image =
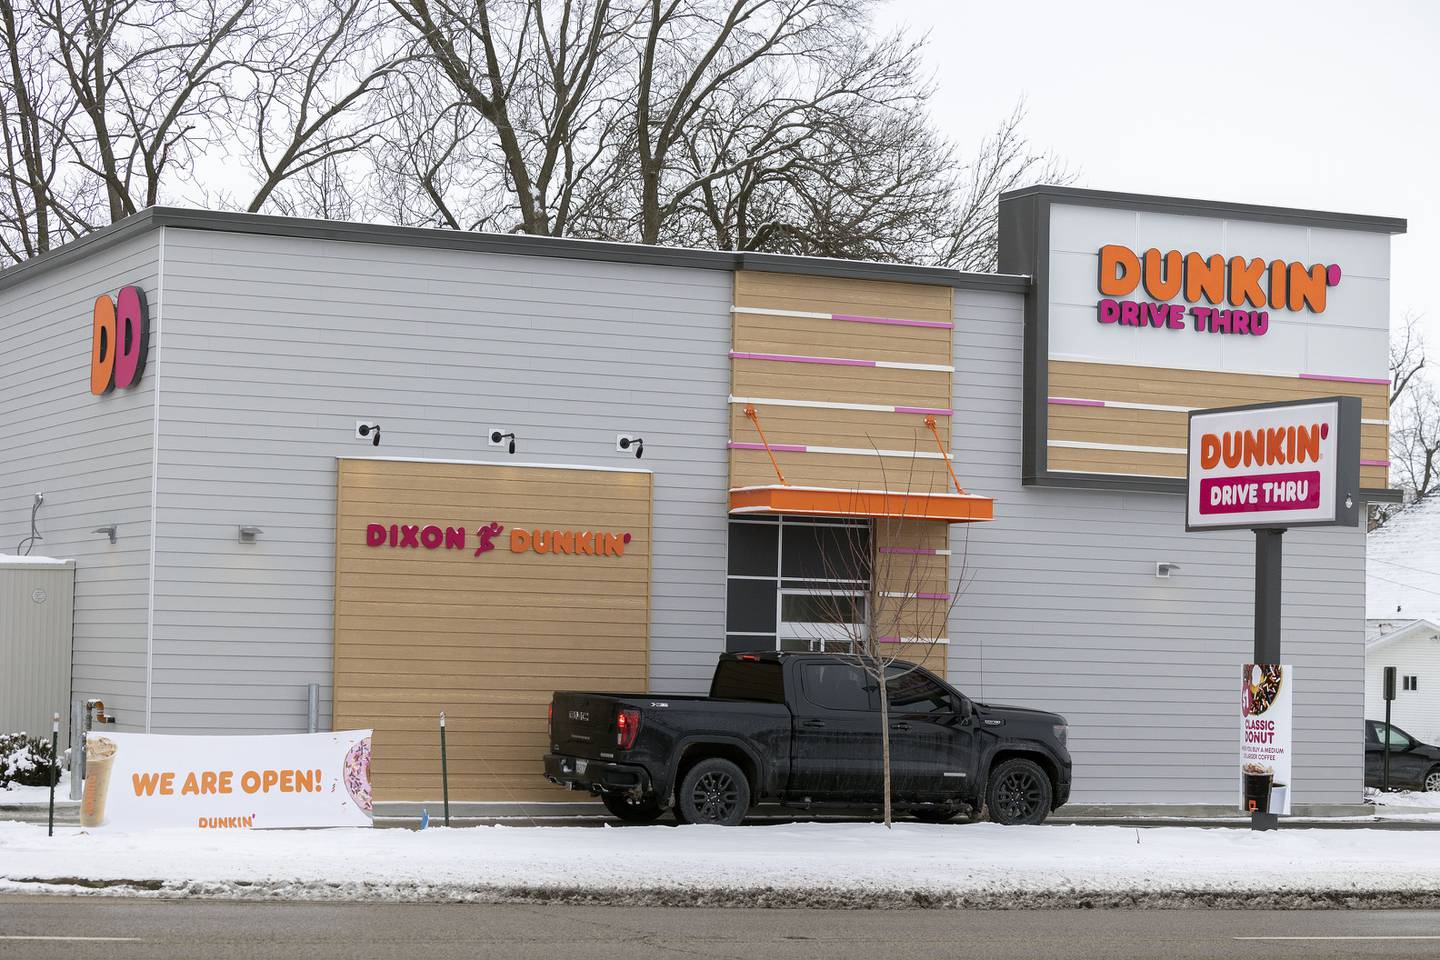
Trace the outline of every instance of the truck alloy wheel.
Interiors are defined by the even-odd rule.
[[[603,804],[612,815],[627,822],[636,823],[646,823],[653,822],[664,812],[656,797],[649,796],[636,800],[630,794],[602,793],[601,798]]]
[[[1039,824],[1048,815],[1051,805],[1051,789],[1048,777],[1042,769],[1031,760],[1013,759],[1000,764],[992,773],[987,790],[987,800],[991,817],[994,822],[1007,825],[1026,824]]]
[[[741,823],[750,805],[750,789],[745,776],[737,766],[729,761],[717,758],[711,758],[698,763],[688,771],[682,782],[678,798],[679,818],[686,822],[725,825],[737,825]]]

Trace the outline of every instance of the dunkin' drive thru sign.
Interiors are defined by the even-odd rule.
[[[1238,528],[1273,528],[1325,524],[1356,524],[1359,508],[1359,400],[1346,396],[1294,403],[1258,405],[1192,412],[1189,419],[1187,486],[1187,530]]]

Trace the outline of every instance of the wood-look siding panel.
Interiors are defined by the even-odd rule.
[[[422,732],[446,711],[454,795],[467,800],[555,799],[564,795],[542,780],[546,705],[555,690],[585,686],[645,691],[649,669],[651,478],[650,473],[353,459],[341,459],[338,472],[334,679],[336,725],[375,727],[372,773],[378,800],[433,798],[439,746]],[[368,525],[396,523],[468,529],[464,550],[367,544]],[[629,538],[620,556],[535,552],[534,534],[558,530],[600,531]],[[476,528],[494,522],[504,525],[491,550],[477,555]],[[531,532],[530,549],[510,539],[514,530]]]
[[[946,329],[869,323],[739,312],[734,317],[734,350],[739,352],[786,355],[815,356],[894,362],[950,365],[951,330]]]
[[[750,359],[733,360],[734,371],[732,391],[734,396],[802,400],[811,400],[946,409],[950,407],[950,375],[944,372],[780,362]]]
[[[755,408],[767,440],[773,444],[792,444],[855,448],[932,452],[937,450],[935,437],[924,423],[925,415],[756,404]],[[745,404],[732,404],[731,439],[742,442],[759,442],[760,437],[754,425],[745,414]],[[937,428],[942,439],[949,435],[948,417],[937,417]]]
[[[950,287],[895,282],[803,276],[770,272],[737,271],[734,280],[734,303],[738,306],[763,307],[808,312],[819,312],[953,323],[953,292]]]
[[[778,451],[775,456],[786,481],[792,485],[861,490],[909,491],[918,494],[944,493],[953,490],[952,480],[941,460],[812,453],[790,453]],[[771,485],[779,483],[774,468],[764,450],[731,450],[731,487]]]

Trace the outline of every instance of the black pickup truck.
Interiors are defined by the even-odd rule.
[[[550,751],[544,758],[545,776],[556,784],[597,793],[611,813],[631,822],[649,822],[672,808],[677,821],[735,825],[755,803],[856,806],[883,803],[883,773],[878,684],[851,659],[824,653],[759,652],[722,655],[708,696],[556,692],[550,706]],[[1050,712],[975,703],[922,668],[898,662],[889,668],[888,692],[893,803],[919,820],[937,822],[985,809],[996,823],[1037,824],[1069,798],[1072,765],[1066,746],[1066,719]]]

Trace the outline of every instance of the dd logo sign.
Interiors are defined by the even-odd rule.
[[[144,294],[138,287],[128,286],[121,289],[114,301],[103,293],[95,302],[93,313],[92,348],[90,372],[90,387],[93,395],[103,395],[118,387],[122,389],[132,387],[140,381],[148,353],[148,316]]]

